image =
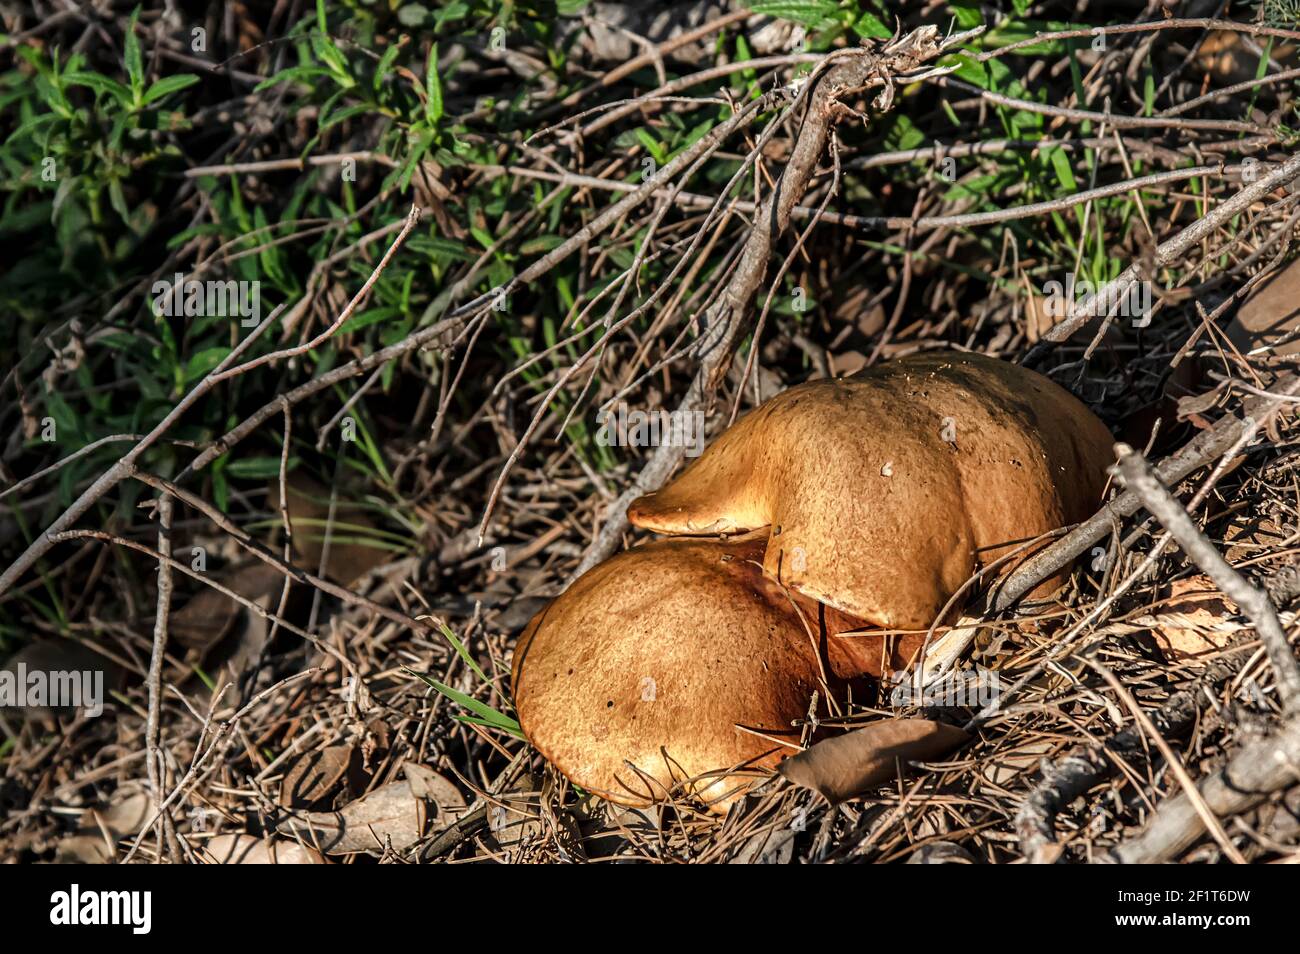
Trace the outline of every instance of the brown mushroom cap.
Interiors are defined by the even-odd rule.
[[[734,533],[771,526],[764,571],[794,590],[881,627],[914,629],[928,626],[973,571],[1028,540],[1090,516],[1098,506],[1111,456],[1111,434],[1093,413],[1059,386],[1033,371],[985,356],[944,351],[916,354],[842,379],[822,380],[791,388],[758,407],[723,434],[671,484],[632,503],[627,513],[632,524],[664,534]],[[1038,595],[1056,589],[1068,575],[1064,572],[1037,589]]]
[[[845,677],[880,669],[881,639],[834,638],[836,633],[859,627],[858,621],[799,599],[806,628],[787,593],[760,572],[766,533],[725,541],[687,539],[661,540],[621,553],[587,572],[532,620],[519,640],[513,663],[513,691],[521,726],[532,744],[577,785],[612,801],[640,806],[663,798],[672,789],[723,804],[750,782],[743,776],[721,777],[735,767],[770,769],[800,741],[791,721],[807,716],[813,693],[843,692]],[[896,648],[895,665],[900,665],[917,646],[913,642]]]

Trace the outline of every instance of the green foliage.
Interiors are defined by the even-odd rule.
[[[12,131],[0,148],[4,172],[0,235],[14,252],[0,276],[0,303],[8,315],[1,349],[16,360],[26,404],[11,420],[54,421],[59,439],[50,447],[27,431],[24,463],[37,470],[105,436],[147,432],[248,333],[227,315],[156,316],[141,291],[174,255],[165,278],[203,264],[200,278],[260,283],[262,314],[312,298],[291,338],[300,340],[362,285],[390,238],[362,241],[381,223],[399,221],[415,201],[431,209],[360,307],[329,341],[287,362],[266,366],[219,388],[169,433],[176,440],[200,444],[214,440],[274,395],[434,324],[446,316],[453,282],[465,281],[464,298],[493,293],[619,198],[622,193],[514,177],[506,170],[554,143],[554,124],[628,92],[605,93],[586,64],[568,62],[573,36],[557,20],[582,4],[481,0],[422,3],[316,2],[274,38],[249,50],[211,51],[208,58],[267,78],[250,82],[181,64],[155,49],[156,7],[103,22],[111,41],[78,53],[57,30],[44,42],[18,42],[0,78],[0,106]],[[457,390],[447,418],[469,417],[509,368],[513,402],[531,414],[557,379],[605,329],[616,281],[633,265],[647,235],[640,221],[609,233],[583,256],[572,256],[530,287],[512,290],[508,309],[490,312],[471,350],[461,340],[449,358],[433,350],[409,359],[408,369],[441,385],[457,373],[480,388]],[[398,503],[410,480],[384,438],[385,425],[410,410],[396,366],[391,363],[354,407],[358,445],[343,456],[297,428],[290,451],[290,469],[361,478],[406,547],[417,547],[422,517]],[[772,76],[753,67],[690,90],[700,101],[631,115],[598,135],[593,153],[622,160],[610,177],[638,185],[732,114],[727,101],[760,96]],[[1044,275],[1074,268],[1096,282],[1112,275],[1134,214],[1133,196],[1094,203],[1091,229],[1069,213],[976,231],[968,240],[995,262],[1010,231],[1022,256]],[[1024,202],[1057,198],[1088,186],[1089,154],[1044,148],[1004,152],[981,161],[980,172],[935,187],[973,212],[1002,207],[1010,189]],[[902,86],[896,111],[837,129],[857,154],[914,149],[971,138],[973,121],[925,86]],[[816,51],[894,35],[896,7],[874,0],[760,0],[751,9],[805,26],[804,48]],[[278,434],[269,426],[213,463],[196,489],[226,509],[262,489],[279,468]],[[551,437],[595,473],[625,464],[630,452],[598,443],[584,372],[545,408],[565,429]],[[984,64],[964,53],[946,58],[963,83],[1042,104],[1049,92],[1021,79],[1027,57],[1076,52],[1082,47],[1054,40]],[[982,50],[1071,24],[1025,18],[1030,5],[1017,0],[997,12],[989,4],[950,3],[929,20],[956,28],[990,27],[970,48]],[[845,211],[866,215],[907,213],[886,192],[935,174],[931,158],[909,164],[844,173]],[[32,533],[122,452],[109,444],[58,471],[45,512],[23,514],[22,533]],[[981,134],[1036,141],[1052,132],[1045,116],[995,105]],[[682,183],[683,190],[716,196],[742,166],[730,148]],[[302,168],[185,177],[189,167],[264,159]],[[162,442],[143,461],[150,470],[175,474],[194,452]],[[322,426],[364,383],[348,381],[307,412]],[[634,277],[640,290],[660,288],[672,263],[666,255],[645,260]],[[725,238],[698,265],[697,285],[715,282],[727,267]],[[353,177],[305,160],[343,151],[363,153]],[[102,504],[104,521],[132,518],[136,488]],[[742,36],[723,34],[718,48],[740,63],[755,57]],[[652,308],[627,326],[625,336],[639,342],[660,317]],[[649,65],[622,81],[642,93],[660,84]],[[253,358],[285,344],[276,326],[244,356]],[[643,353],[619,385],[660,373]],[[943,260],[941,266],[993,283],[981,266]],[[46,382],[51,351],[66,348],[76,353]],[[757,186],[747,171],[731,195],[748,200]],[[55,599],[33,592],[47,618],[60,619]],[[500,435],[488,431],[457,440],[493,445]],[[851,238],[863,248],[884,249],[877,234]],[[528,67],[505,63],[505,53],[526,50]],[[772,313],[803,321],[778,297]],[[680,325],[692,318],[689,304],[671,316]]]

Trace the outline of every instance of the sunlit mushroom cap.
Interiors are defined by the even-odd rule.
[[[798,749],[799,733],[790,723],[807,716],[814,692],[843,692],[846,686],[839,676],[879,670],[880,643],[834,636],[858,623],[832,611],[826,616],[805,599],[797,612],[789,594],[760,572],[766,533],[733,540],[661,540],[624,552],[590,570],[532,620],[521,637],[514,656],[513,689],[519,720],[528,739],[577,786],[617,802],[636,806],[682,794],[722,803],[751,782],[744,769],[768,769]],[[738,767],[742,773],[724,778],[723,774]]]
[[[667,534],[717,534],[772,528],[763,561],[766,572],[790,588],[882,627],[927,627],[976,568],[1014,550],[1021,543],[1090,516],[1099,504],[1113,438],[1098,418],[1065,390],[1036,372],[985,356],[944,351],[919,354],[875,367],[848,378],[821,380],[792,388],[767,401],[726,431],[675,482],[632,503],[627,514],[634,525]],[[1063,574],[1042,584],[1039,594],[1058,588]]]

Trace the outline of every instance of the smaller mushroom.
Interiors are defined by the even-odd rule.
[[[532,620],[520,638],[513,664],[513,693],[521,725],[531,743],[576,785],[618,803],[642,807],[676,792],[723,808],[760,773],[744,769],[771,770],[783,757],[799,751],[800,731],[792,724],[807,717],[815,695],[824,703],[827,693],[842,695],[856,676],[904,663],[919,645],[919,635],[887,645],[883,636],[836,638],[840,633],[863,628],[861,621],[787,591],[761,571],[766,532],[728,540],[671,539],[652,542],[620,554],[590,570]]]

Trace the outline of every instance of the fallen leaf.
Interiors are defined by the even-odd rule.
[[[434,803],[438,807],[440,815],[444,813],[454,817],[447,819],[452,820],[467,808],[467,803],[459,788],[444,776],[430,768],[418,763],[408,761],[403,764],[403,774],[410,784],[412,792],[418,797]]]
[[[1231,643],[1245,626],[1231,619],[1237,612],[1236,605],[1221,594],[1213,582],[1206,576],[1199,575],[1176,581],[1172,584],[1170,597],[1159,605],[1157,612],[1136,618],[1132,622],[1150,629],[1152,636],[1170,661],[1192,659],[1220,651]]]
[[[184,646],[204,653],[226,637],[238,633],[241,642],[253,643],[264,644],[269,627],[266,619],[223,593],[209,586],[204,587],[172,613],[169,622],[169,634]],[[272,609],[277,605],[285,577],[277,569],[262,561],[256,561],[230,569],[215,578],[223,586],[265,609]]]
[[[978,863],[974,857],[961,846],[948,841],[935,841],[922,846],[913,852],[909,857],[905,864],[974,864]]]
[[[868,340],[873,340],[883,331],[887,324],[887,316],[884,306],[877,302],[872,308],[860,313],[855,323],[857,331]]]
[[[286,825],[309,844],[318,844],[328,854],[361,852],[380,853],[388,842],[395,851],[403,851],[418,842],[425,834],[440,831],[453,823],[465,807],[464,797],[451,784],[423,766],[408,761],[404,767],[407,779],[384,785],[353,801],[337,812],[305,813],[289,820]]]
[[[1054,753],[1059,744],[1049,738],[1031,738],[1024,742],[1001,747],[997,752],[982,760],[980,770],[982,777],[994,785],[1004,787],[1026,772],[1037,769],[1044,758]]]
[[[1218,81],[1217,85],[1247,81],[1256,78],[1260,60],[1259,55],[1250,48],[1245,37],[1238,35],[1235,31],[1215,30],[1206,37],[1197,51],[1196,59],[1201,69],[1215,76]],[[1267,46],[1269,59],[1278,63],[1287,64],[1294,59],[1295,45],[1285,42],[1272,42]]]
[[[1300,259],[1296,259],[1264,280],[1249,293],[1226,329],[1229,340],[1244,354],[1256,349],[1269,347],[1276,341],[1300,327]],[[1300,339],[1272,348],[1272,354],[1287,355],[1300,352]]]
[[[41,704],[35,704],[35,697],[31,695],[33,674],[65,673],[74,674],[90,673],[90,682],[78,675],[72,688],[82,696],[81,712],[91,705],[109,703],[108,692],[119,687],[123,671],[110,660],[75,639],[56,637],[36,640],[12,655],[0,669],[0,673],[10,674],[5,681],[15,692],[15,699],[6,704],[6,710],[26,720],[48,720],[60,716],[72,716],[76,710],[72,706],[50,705],[48,694],[63,686],[62,680],[57,686],[48,676],[41,684]],[[21,675],[25,677],[25,688],[20,694],[27,704],[19,705]],[[97,683],[103,698],[94,699]]]
[[[841,377],[853,375],[867,366],[868,357],[860,351],[854,350],[850,350],[827,355],[832,377]]]
[[[1057,321],[1057,317],[1052,315],[1045,298],[1032,290],[1027,293],[1027,298],[1024,308],[1026,337],[1031,344],[1040,341],[1048,330],[1052,328]]]
[[[305,754],[295,762],[286,774],[280,788],[280,804],[291,808],[314,808],[325,800],[345,778],[357,762],[357,748],[350,744],[330,746]]]
[[[1233,32],[1217,30],[1205,37],[1197,51],[1196,60],[1201,69],[1212,74],[1224,81],[1230,80],[1235,81],[1247,79],[1254,69],[1249,52],[1243,48],[1237,35]]]
[[[784,761],[777,770],[789,781],[819,793],[834,804],[895,778],[898,762],[923,761],[942,756],[967,740],[969,736],[959,728],[923,719],[897,719],[874,722],[860,729],[818,742],[803,752]]]
[[[727,862],[731,864],[785,865],[792,861],[795,841],[798,831],[790,826],[773,830],[769,829],[760,831],[751,836],[737,853]]]
[[[525,774],[511,790],[499,796],[488,810],[489,831],[499,846],[506,850],[525,847],[533,841],[542,837],[544,827],[541,815],[540,802],[541,780],[534,776]]]
[[[395,851],[401,851],[416,843],[423,834],[427,815],[424,801],[413,794],[409,782],[404,780],[385,785],[351,802],[338,812],[306,813],[288,821],[286,826],[308,844],[317,844],[325,853],[381,852],[388,842]]]
[[[326,864],[325,860],[319,852],[289,840],[262,838],[243,833],[219,835],[201,844],[201,855],[216,864]]]
[[[83,814],[80,826],[75,833],[61,840],[56,850],[55,864],[108,864],[117,861],[114,844],[120,838],[137,833],[153,816],[150,797],[142,790],[120,787],[113,794],[107,803],[90,809]]]

